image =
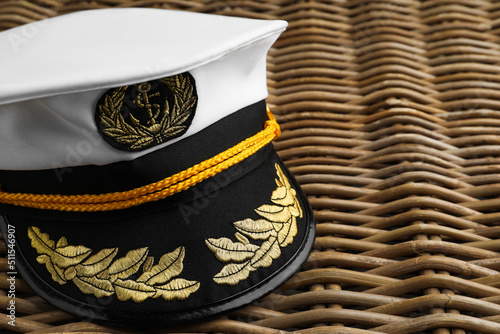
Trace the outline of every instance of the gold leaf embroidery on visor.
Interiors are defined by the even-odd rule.
[[[200,285],[199,281],[191,281],[181,278],[174,278],[183,272],[183,262],[185,254],[185,247],[179,247],[172,252],[163,255],[155,266],[153,257],[148,257],[148,248],[146,247],[129,251],[125,256],[115,260],[119,248],[106,248],[90,256],[92,250],[84,246],[69,246],[65,237],[60,238],[57,243],[50,239],[49,235],[41,232],[38,227],[32,226],[28,228],[28,235],[31,240],[31,245],[38,252],[37,262],[45,265],[53,280],[62,285],[71,280],[84,294],[92,294],[98,298],[111,296],[115,293],[119,301],[132,300],[138,304],[149,298],[162,298],[168,301],[176,299],[184,300],[199,289]],[[131,279],[131,275],[138,275],[137,279]],[[142,264],[142,274],[138,273]]]
[[[250,218],[232,223],[237,231],[234,235],[238,242],[225,237],[216,239],[210,238],[205,240],[207,247],[214,253],[218,260],[231,263],[224,266],[220,272],[212,278],[218,284],[236,285],[241,281],[247,279],[250,273],[261,267],[270,267],[273,261],[281,256],[281,249],[292,243],[297,233],[297,217],[302,217],[303,213],[296,196],[296,192],[291,186],[279,165],[275,164],[278,176],[276,180],[277,188],[272,192],[271,200],[274,204],[263,204],[254,211],[264,219],[254,220]],[[260,246],[249,242],[248,237],[254,240],[263,240]]]

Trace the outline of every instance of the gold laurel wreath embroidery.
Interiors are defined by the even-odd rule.
[[[183,262],[185,254],[185,247],[179,247],[172,252],[163,255],[157,264],[153,265],[154,261],[153,257],[148,257],[148,248],[146,247],[129,251],[124,257],[114,260],[119,248],[106,248],[90,256],[92,250],[82,245],[76,246],[69,246],[64,236],[56,243],[46,233],[42,233],[38,227],[32,226],[28,229],[28,235],[31,240],[31,245],[38,252],[37,262],[45,265],[53,280],[62,285],[71,280],[84,294],[92,294],[98,298],[111,296],[115,293],[119,301],[132,300],[138,304],[149,298],[162,298],[168,301],[176,299],[184,300],[199,289],[200,285],[199,281],[191,281],[176,277],[183,271]],[[142,264],[142,273],[136,280],[128,278],[138,272]]]
[[[99,105],[99,118],[103,128],[102,132],[109,137],[118,143],[127,145],[132,150],[138,150],[149,147],[155,142],[158,144],[169,138],[176,136],[187,128],[186,121],[192,113],[197,99],[193,93],[194,87],[189,77],[179,74],[172,77],[160,79],[160,82],[168,87],[174,95],[174,102],[171,109],[167,99],[166,98],[164,106],[154,105],[157,110],[154,114],[150,104],[149,104],[147,92],[150,87],[143,92],[142,98],[145,102],[138,101],[140,106],[147,109],[149,119],[147,126],[143,125],[130,113],[130,119],[132,125],[128,124],[120,111],[122,107],[126,89],[128,86],[119,87],[109,94],[105,96],[104,103]],[[141,92],[140,85],[147,85],[147,83],[137,84]],[[142,100],[138,95],[137,99]]]
[[[231,262],[223,267],[221,271],[212,278],[218,284],[236,285],[241,281],[247,279],[250,273],[261,267],[270,267],[273,261],[281,256],[281,249],[292,243],[297,233],[297,217],[302,217],[303,212],[296,196],[296,192],[291,186],[279,165],[275,164],[278,177],[275,181],[278,187],[272,192],[271,201],[276,205],[266,204],[262,205],[254,211],[265,219],[254,220],[249,218],[232,223],[237,231],[234,235],[238,242],[225,237],[216,239],[210,238],[205,240],[206,245],[221,262]],[[260,246],[250,242],[247,237],[257,240],[264,240]]]

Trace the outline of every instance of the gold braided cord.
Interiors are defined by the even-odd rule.
[[[255,153],[280,135],[280,128],[274,117],[268,110],[268,116],[269,120],[265,122],[265,128],[255,135],[220,153],[215,156],[189,168],[159,181],[127,191],[102,194],[70,195],[59,195],[0,192],[0,203],[39,209],[82,212],[110,211],[128,208],[152,201],[160,200],[179,192],[185,190],[198,183],[217,174],[242,161]]]

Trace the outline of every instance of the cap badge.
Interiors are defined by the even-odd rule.
[[[186,72],[177,75],[127,86],[110,89],[99,99],[96,110],[96,120],[99,131],[103,138],[112,146],[117,149],[127,151],[141,151],[180,136],[186,132],[190,125],[194,116],[198,101],[194,77]]]

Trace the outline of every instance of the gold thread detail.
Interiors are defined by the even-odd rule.
[[[128,208],[152,201],[157,201],[184,190],[204,180],[217,174],[242,161],[255,153],[280,135],[280,128],[274,117],[268,110],[269,120],[265,122],[265,129],[227,150],[220,153],[215,156],[185,170],[157,182],[127,191],[95,195],[58,195],[2,192],[0,188],[0,203],[39,209],[64,211],[87,212],[116,210]]]
[[[42,233],[38,227],[32,226],[28,228],[28,236],[31,241],[31,246],[38,252],[37,262],[45,265],[53,280],[62,285],[71,280],[83,294],[91,294],[98,298],[111,296],[115,294],[120,301],[130,300],[139,303],[149,298],[162,298],[168,301],[176,299],[181,300],[186,299],[200,288],[200,282],[175,277],[182,273],[185,254],[185,247],[179,247],[172,252],[163,255],[155,266],[153,265],[154,259],[148,256],[148,248],[146,247],[129,251],[124,257],[115,260],[119,248],[108,248],[91,255],[92,250],[84,246],[70,246],[63,236],[56,244],[46,233]],[[138,278],[131,279],[132,274]],[[142,273],[138,273],[142,265]]]
[[[148,99],[161,93],[148,94],[151,89],[151,83],[145,82],[137,85],[136,98],[132,102],[140,108],[145,109],[147,114],[147,124],[144,125],[130,113],[131,125],[126,122],[121,111],[126,92],[129,86],[120,87],[105,95],[103,103],[98,105],[99,117],[102,127],[102,133],[116,142],[125,146],[132,151],[141,150],[165,141],[180,134],[187,129],[186,122],[193,112],[197,100],[194,94],[194,87],[187,75],[179,74],[172,77],[164,78],[158,81],[167,86],[174,96],[174,102],[171,108],[166,98],[163,106],[151,103]]]
[[[247,279],[250,273],[261,267],[270,267],[273,261],[281,256],[281,249],[292,243],[297,233],[297,217],[303,217],[303,212],[296,196],[296,192],[291,186],[279,165],[275,164],[278,177],[275,181],[278,187],[272,192],[271,201],[275,204],[265,204],[255,209],[256,213],[265,219],[254,220],[250,218],[232,223],[236,230],[235,237],[239,242],[235,242],[225,236],[217,239],[211,238],[205,240],[206,245],[221,262],[231,262],[222,268],[220,272],[212,278],[218,284],[236,285],[241,281]],[[255,240],[263,240],[260,246],[250,242],[248,238]]]

